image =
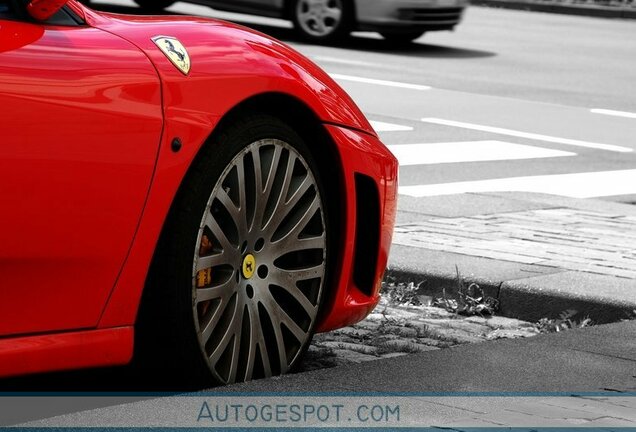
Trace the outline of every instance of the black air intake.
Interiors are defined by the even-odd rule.
[[[361,174],[355,174],[356,196],[356,224],[353,277],[355,285],[365,294],[371,296],[373,291],[374,280],[377,264],[380,230],[380,204],[379,195],[375,181],[369,177]]]

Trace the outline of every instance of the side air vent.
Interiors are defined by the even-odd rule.
[[[356,285],[362,292],[370,296],[374,287],[374,278],[377,265],[377,257],[379,245],[380,225],[380,208],[379,195],[376,184],[373,179],[361,174],[355,174],[356,196],[356,223],[353,279]]]

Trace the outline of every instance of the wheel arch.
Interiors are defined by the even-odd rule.
[[[230,25],[201,26],[199,19],[191,22],[187,20],[174,25],[174,35],[191,49],[192,61],[199,65],[186,80],[148,40],[156,30],[157,20],[135,22],[134,26],[118,18],[96,16],[94,26],[118,34],[143,48],[156,67],[163,81],[164,111],[163,132],[152,182],[134,239],[116,282],[104,307],[96,328],[108,328],[131,325],[136,322],[141,296],[148,277],[149,266],[153,262],[157,244],[179,191],[204,145],[208,145],[226,121],[243,110],[255,109],[293,119],[294,123],[302,125],[298,132],[307,138],[320,166],[327,167],[325,180],[334,184],[330,189],[340,196],[329,204],[337,207],[343,222],[332,224],[344,233],[350,223],[342,214],[349,209],[344,199],[354,192],[345,189],[344,158],[339,156],[346,150],[335,137],[332,126],[339,126],[376,137],[372,127],[353,101],[332,78],[313,63],[288,47],[264,36]],[[232,47],[238,53],[251,53],[237,56],[228,63],[228,58],[215,50],[219,47]],[[338,261],[336,273],[342,273],[342,263]],[[336,243],[337,254],[344,254]],[[330,295],[324,302],[333,302]]]
[[[154,267],[160,262],[164,233],[169,230],[170,223],[178,209],[179,198],[188,182],[206,146],[215,145],[216,140],[229,125],[243,117],[258,113],[270,114],[289,124],[305,141],[318,167],[318,174],[324,190],[331,192],[326,196],[330,245],[333,251],[330,255],[328,266],[331,270],[328,274],[317,324],[318,328],[330,306],[335,300],[339,270],[339,265],[342,261],[345,226],[345,185],[340,156],[337,145],[316,113],[306,104],[297,98],[288,94],[275,92],[269,92],[252,96],[242,101],[230,109],[221,117],[209,136],[198,150],[177,189],[162,226],[153,255],[148,267],[148,272],[137,310],[138,316],[144,304],[152,294],[148,292],[153,284],[149,283]]]

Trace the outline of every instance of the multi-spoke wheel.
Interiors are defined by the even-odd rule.
[[[177,203],[180,210],[163,239],[162,246],[178,263],[171,266],[169,258],[158,265],[155,285],[161,285],[161,312],[154,314],[157,321],[176,321],[171,332],[177,346],[177,354],[198,377],[209,377],[220,383],[238,382],[285,373],[296,365],[311,340],[322,297],[328,263],[327,210],[316,167],[304,142],[288,125],[269,115],[256,115],[229,126],[216,142],[206,148]]]
[[[296,0],[292,10],[292,19],[296,30],[304,38],[318,42],[325,42],[334,41],[343,37],[351,30],[351,25],[353,18],[353,9],[350,0]]]

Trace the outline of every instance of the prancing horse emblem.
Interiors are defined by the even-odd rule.
[[[183,74],[188,75],[191,65],[189,56],[187,51],[177,38],[166,36],[157,36],[151,39],[168,58]]]

